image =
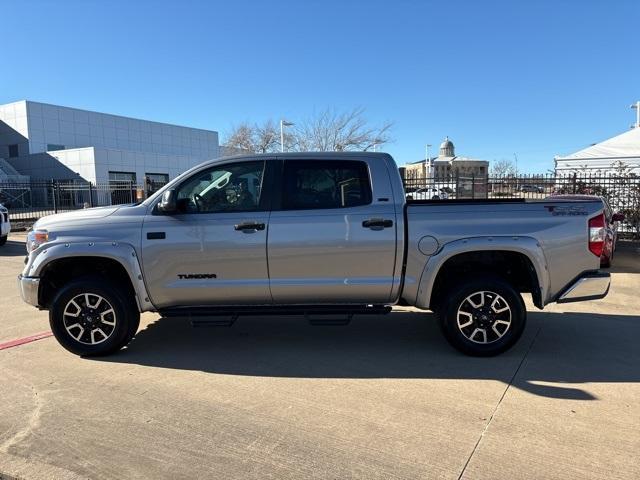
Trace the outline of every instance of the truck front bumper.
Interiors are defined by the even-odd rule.
[[[32,306],[39,307],[38,299],[38,295],[40,280],[40,278],[36,277],[26,277],[22,275],[18,275],[18,283],[21,296],[24,301]]]
[[[570,284],[557,299],[557,303],[563,303],[592,300],[604,298],[608,293],[610,286],[610,273],[599,271],[593,271],[584,273]]]

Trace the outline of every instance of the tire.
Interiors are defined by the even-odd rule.
[[[126,292],[109,282],[93,275],[75,280],[62,287],[53,300],[49,312],[50,326],[55,337],[64,348],[72,353],[82,356],[100,356],[112,354],[128,344],[135,334],[139,325],[140,315],[133,299]]]
[[[2,246],[6,244],[8,237],[9,236],[3,236],[1,237],[0,238],[0,246]]]
[[[506,351],[516,343],[523,333],[526,323],[526,309],[521,296],[513,287],[500,278],[490,276],[473,278],[448,290],[438,314],[443,333],[451,345],[462,353],[473,356],[493,356]]]
[[[436,195],[433,195],[431,199],[434,200],[440,200],[440,196]]]

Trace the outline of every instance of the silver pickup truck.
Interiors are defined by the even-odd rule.
[[[106,355],[128,344],[139,328],[140,312],[218,321],[243,315],[298,314],[329,322],[336,314],[348,319],[353,315],[386,313],[396,304],[434,311],[450,344],[466,354],[486,356],[501,353],[517,342],[525,327],[526,311],[521,292],[530,293],[535,306],[541,309],[548,303],[600,299],[608,293],[610,276],[598,270],[604,239],[603,204],[598,201],[513,201],[487,200],[407,201],[396,162],[386,153],[294,153],[223,158],[201,164],[180,176],[140,204],[87,209],[43,218],[36,223],[27,240],[28,257],[19,281],[22,298],[30,304],[49,311],[50,325],[58,341],[68,350],[79,355]]]

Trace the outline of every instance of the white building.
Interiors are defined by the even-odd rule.
[[[631,169],[632,173],[640,174],[640,128],[636,127],[626,132],[566,156],[557,156],[554,158],[556,175],[578,173],[582,172],[597,175],[606,175],[615,172],[615,166],[622,164]]]
[[[0,160],[0,180],[20,174],[29,176],[33,179],[70,179],[75,178],[96,183],[120,180],[141,184],[147,179],[164,183],[200,162],[219,156],[218,132],[125,117],[23,100],[0,106]]]

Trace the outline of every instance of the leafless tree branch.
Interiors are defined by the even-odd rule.
[[[360,107],[349,111],[341,112],[328,108],[309,118],[299,123],[292,129],[285,130],[285,149],[289,151],[367,151],[381,146],[391,141],[390,131],[393,123],[387,122],[379,126],[370,126],[364,115],[365,109]],[[251,125],[245,122],[233,128],[226,141],[225,146],[238,150],[257,153],[264,153],[278,151],[280,147],[280,136],[279,125],[272,119],[264,123]]]

